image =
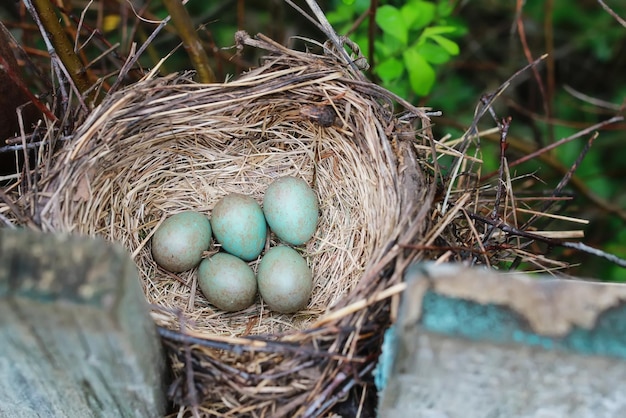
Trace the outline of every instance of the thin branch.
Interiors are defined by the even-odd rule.
[[[169,13],[172,21],[194,66],[197,72],[199,80],[204,83],[212,83],[216,81],[215,75],[211,67],[208,56],[202,45],[189,14],[183,4],[181,0],[162,0]]]
[[[291,353],[309,356],[315,356],[331,358],[337,360],[358,362],[362,359],[355,357],[349,358],[343,355],[296,344],[278,341],[265,341],[261,339],[256,339],[252,337],[239,337],[231,339],[227,338],[220,339],[216,338],[212,339],[200,338],[158,326],[157,330],[162,338],[180,343],[202,346],[213,349],[224,350],[236,352],[249,351],[276,353]]]
[[[374,67],[376,63],[374,58],[375,54],[376,26],[375,19],[376,12],[378,8],[378,0],[370,0],[370,6],[367,12],[369,14],[368,27],[368,53],[368,59],[370,67],[369,70],[370,76],[372,76]]]
[[[50,142],[47,139],[35,142],[28,142],[25,146],[20,142],[16,142],[16,140],[21,141],[21,135],[16,137],[9,138],[4,141],[10,145],[0,146],[0,154],[13,151],[29,149],[35,149]],[[68,141],[72,137],[66,136],[61,136],[55,140],[62,141]]]
[[[500,132],[500,160],[498,172],[498,181],[493,209],[490,215],[491,219],[495,220],[499,218],[500,207],[503,193],[505,192],[506,188],[505,173],[505,169],[507,170],[506,174],[508,174],[508,169],[506,157],[506,150],[508,146],[507,141],[507,137],[510,125],[511,118],[509,117],[502,120],[498,120],[493,109],[489,108],[490,112],[496,121]],[[495,226],[491,226],[484,236],[484,242],[490,239],[496,228]]]
[[[626,260],[579,242],[574,243],[553,238],[546,237],[541,235],[521,230],[511,226],[501,220],[494,220],[474,213],[468,212],[468,216],[475,220],[495,227],[507,234],[513,236],[519,236],[548,244],[554,246],[559,246],[573,249],[605,259],[621,267],[626,268]]]
[[[614,214],[626,222],[626,211],[620,206],[600,197],[591,190],[589,186],[576,176],[572,176],[570,184],[586,198],[602,209],[605,213]],[[563,175],[569,170],[559,161],[548,153],[538,155],[539,161],[552,168]],[[537,150],[521,139],[509,136],[508,143],[511,148],[523,154],[530,154]],[[467,128],[455,120],[448,118],[441,118],[437,120],[441,125],[452,126],[460,130],[464,130]],[[489,133],[484,135],[479,136],[494,143],[499,143],[499,136]],[[481,182],[496,175],[497,171],[480,178]],[[615,127],[619,128],[619,124]]]
[[[530,153],[519,159],[510,163],[508,168],[511,168],[530,160],[557,147],[580,137],[588,134],[595,130],[599,129],[605,126],[624,120],[624,117],[620,116],[615,116],[607,120],[588,127],[568,137],[562,139],[535,151]],[[499,172],[495,171],[483,177],[482,176],[481,181],[486,180],[498,174]]]
[[[479,104],[475,110],[474,117],[470,126],[463,135],[463,143],[460,150],[462,155],[455,160],[445,196],[441,208],[442,215],[447,212],[449,200],[457,177],[462,164],[465,158],[465,154],[470,145],[470,138],[478,132],[477,124],[489,110],[494,101],[509,87],[512,81],[529,68],[533,68],[537,65],[548,56],[544,54],[532,62],[517,71],[498,87],[495,92],[486,96],[481,102],[482,108]]]
[[[315,0],[306,0],[307,4],[319,22],[325,34],[333,44],[344,60],[351,68],[356,76],[363,80],[363,75],[358,67],[348,54],[344,47],[344,43],[337,34],[332,26],[327,19],[324,13]]]
[[[343,371],[339,371],[332,381],[324,390],[324,391],[317,396],[315,398],[304,413],[303,416],[307,418],[317,416],[319,412],[318,408],[322,409],[324,408],[320,408],[323,402],[331,397],[331,395],[339,385],[343,383],[349,376],[345,373]]]
[[[597,0],[598,2],[602,7],[608,13],[619,22],[622,26],[626,27],[626,20],[625,20],[615,13],[609,6],[605,4],[603,0]]]
[[[348,376],[346,373],[340,372],[322,394],[315,399],[318,405],[312,404],[303,417],[318,416],[318,414],[326,412],[330,408],[348,395],[348,392],[359,382],[354,377],[350,378],[344,386],[333,394],[337,387],[345,381]],[[376,365],[376,363],[372,361],[357,374],[358,378],[361,379],[373,370]],[[318,410],[316,407],[321,404]],[[320,403],[326,401],[322,404]]]
[[[554,0],[546,0],[544,7],[544,21],[545,47],[548,57],[546,60],[546,95],[544,98],[544,107],[546,110],[546,116],[550,119],[553,117],[554,113],[553,105],[556,87],[555,74],[554,39],[554,27],[553,23],[554,7]],[[549,143],[554,141],[554,126],[550,125],[547,127]]]
[[[297,11],[310,22],[317,27],[320,31],[324,32],[324,28],[311,16],[305,11],[293,2],[293,1],[289,0],[285,0],[287,4],[288,4]]]
[[[570,181],[575,172],[590,149],[594,141],[600,134],[596,131],[589,139],[577,158],[565,175],[563,177],[551,194],[554,197],[560,194],[562,190]],[[545,212],[556,202],[554,201],[545,201],[539,212]],[[525,229],[533,223],[539,216],[535,214],[520,228]]]
[[[27,86],[23,83],[22,79],[14,72],[12,68],[6,60],[0,54],[0,71],[4,70],[4,71],[14,84],[29,98],[33,105],[35,105],[40,112],[46,116],[49,120],[54,121],[58,120],[54,114],[35,96],[31,93]]]
[[[500,131],[500,157],[498,185],[496,192],[496,196],[493,210],[491,215],[492,219],[496,219],[498,216],[502,195],[505,189],[504,171],[506,166],[506,151],[508,146],[507,141],[507,137],[511,121],[511,117],[507,117],[498,123]]]
[[[85,7],[78,18],[72,11],[72,10],[59,7],[59,11],[64,14],[77,25],[77,33],[84,31],[89,38],[79,47],[75,45],[76,50],[83,49],[90,39],[94,38],[104,45],[105,50],[97,57],[92,59],[85,67],[89,68],[96,62],[106,56],[111,55],[116,63],[124,63],[127,58],[119,53],[118,49],[121,44],[120,42],[113,44],[104,36],[99,29],[93,27],[84,21],[86,12],[89,10]],[[142,74],[138,74],[135,79],[139,80]],[[128,6],[132,9],[132,4]]]
[[[571,95],[576,98],[580,100],[588,103],[594,106],[617,112],[621,112],[624,108],[624,103],[620,104],[616,104],[603,100],[590,96],[580,92],[568,85],[563,85],[564,90]]]
[[[158,25],[146,40],[139,48],[136,53],[130,52],[127,60],[124,64],[116,81],[111,87],[109,91],[110,93],[116,91],[121,84],[124,78],[135,64],[161,30],[166,26],[170,19],[168,15],[166,18],[159,22]],[[146,21],[146,20],[136,13],[135,15],[139,20]],[[159,63],[155,69],[161,66]],[[151,23],[155,22],[149,21]]]
[[[39,27],[41,34],[45,41],[52,60],[57,57],[62,66],[66,71],[73,85],[76,89],[79,97],[89,91],[91,84],[84,67],[81,61],[75,52],[72,44],[58,20],[57,16],[52,4],[49,0],[24,0],[24,3]],[[92,91],[87,98],[88,102],[93,101],[95,96]],[[57,74],[61,83],[64,78]]]
[[[58,64],[59,58],[51,41],[48,36],[44,26],[38,14],[33,5],[31,0],[24,0],[24,4],[27,10],[28,10],[39,29],[41,35],[46,46],[48,54],[51,60],[51,66],[59,82],[59,86],[62,103],[66,106],[69,102],[69,95],[66,89],[65,83],[61,82],[65,79],[63,72]],[[80,95],[80,92],[76,92]]]
[[[516,23],[518,32],[525,56],[529,63],[534,62],[527,40],[525,32],[522,10],[525,1],[521,0],[517,0],[516,5],[517,12],[516,13]],[[552,117],[546,92],[544,85],[537,69],[533,66],[531,70],[536,81],[542,98],[544,111],[548,118]],[[553,130],[551,126],[548,127],[549,132],[550,142],[553,142]]]
[[[191,405],[194,417],[198,417],[198,398],[195,383],[191,348],[189,343],[183,343],[184,351],[184,359],[186,376],[187,396],[187,403]],[[181,316],[180,323],[181,333],[184,333],[185,323],[183,318]]]

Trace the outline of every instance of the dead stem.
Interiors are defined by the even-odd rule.
[[[205,51],[194,27],[191,18],[184,6],[182,0],[162,0],[169,13],[179,35],[183,42],[184,47],[188,54],[197,72],[199,81],[203,83],[212,83],[216,82],[216,78],[210,64],[208,56]]]
[[[35,21],[40,27],[41,34],[46,41],[51,58],[58,57],[57,65],[63,68],[68,76],[68,79],[77,91],[79,98],[90,90],[91,85],[87,72],[78,56],[75,52],[72,44],[66,35],[65,32],[60,24],[52,4],[49,0],[25,0],[24,3]],[[91,104],[96,99],[93,93],[87,95],[87,103]],[[61,74],[57,74],[60,80],[66,79]]]

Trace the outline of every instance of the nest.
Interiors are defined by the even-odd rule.
[[[31,213],[41,229],[104,237],[126,246],[137,264],[147,300],[153,305],[153,317],[168,345],[175,379],[170,394],[180,406],[210,416],[318,416],[326,413],[355,387],[359,387],[373,369],[385,327],[389,326],[389,296],[395,293],[392,286],[400,282],[401,269],[417,254],[407,246],[423,233],[434,190],[419,166],[418,144],[427,145],[431,138],[414,132],[429,121],[424,111],[406,105],[404,117],[394,116],[394,96],[363,79],[358,72],[332,54],[318,55],[286,49],[269,41],[246,40],[271,52],[259,68],[225,84],[203,85],[192,82],[189,74],[157,78],[150,77],[106,98],[48,162],[42,163],[37,193],[22,190],[17,204],[23,213]],[[313,239],[299,248],[313,271],[314,290],[307,308],[295,314],[278,314],[266,308],[260,300],[242,312],[224,313],[208,303],[197,288],[195,270],[174,275],[159,268],[151,257],[149,240],[164,218],[187,209],[208,214],[222,196],[234,192],[250,195],[260,203],[266,186],[276,178],[289,175],[303,178],[314,188],[320,203],[320,223]],[[276,245],[271,235],[266,246]]]

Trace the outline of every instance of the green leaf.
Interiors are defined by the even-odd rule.
[[[425,28],[421,36],[421,37],[426,38],[433,37],[431,36],[454,33],[459,29],[455,26],[433,26],[431,27]]]
[[[439,35],[433,35],[429,38],[437,43],[442,48],[450,55],[458,55],[460,51],[459,47],[457,43],[449,39]]]
[[[393,55],[393,54],[390,47],[381,39],[376,39],[378,40],[375,40],[374,48],[377,60],[382,60],[389,56]]]
[[[610,199],[615,192],[614,185],[615,184],[605,177],[592,177],[582,176],[586,186],[596,194],[606,199]],[[599,171],[597,165],[594,167],[595,171]]]
[[[608,268],[609,273],[599,274],[595,277],[602,277],[603,281],[624,283],[626,280],[626,271],[622,266],[613,265]],[[606,252],[613,253],[609,248]]]
[[[413,23],[417,20],[420,14],[420,10],[419,7],[411,7],[407,4],[400,9],[401,14],[403,18],[405,24],[407,28],[412,28]]]
[[[444,64],[450,60],[450,55],[445,49],[438,45],[430,42],[428,42],[417,46],[416,49],[419,54],[427,61],[432,64]]]
[[[449,32],[447,35],[450,37],[462,37],[468,34],[468,29],[465,21],[457,16],[448,16],[450,17],[443,18],[438,20],[438,24],[441,26],[454,28],[454,31]]]
[[[407,79],[402,77],[387,83],[386,82],[384,87],[394,93],[403,98],[409,99],[411,95],[411,89],[409,83]]]
[[[391,35],[399,40],[403,45],[407,45],[408,41],[408,31],[401,13],[397,8],[389,5],[385,5],[378,8],[376,12],[375,20],[378,25],[383,31],[383,32]]]
[[[354,14],[353,7],[340,4],[334,11],[330,11],[325,15],[331,24],[336,25],[342,24],[351,20],[353,20]]]
[[[370,0],[356,0],[353,5],[356,13],[357,15],[361,15],[362,14],[369,9],[370,5]]]
[[[383,33],[381,41],[382,42],[376,41],[376,47],[375,51],[381,60],[391,56],[395,56],[398,55],[407,48],[407,45],[403,43],[394,36],[388,33]]]
[[[421,29],[429,25],[434,20],[436,8],[434,4],[432,3],[419,0],[415,0],[407,3],[401,9],[401,13],[408,29],[415,30]]]
[[[406,67],[409,74],[409,81],[412,89],[417,95],[424,96],[428,95],[434,85],[435,77],[435,72],[432,66],[414,49],[409,49],[404,52],[403,56]]]
[[[404,66],[403,62],[395,58],[389,58],[389,59],[382,61],[375,66],[375,72],[383,81],[386,84],[398,78],[403,74],[404,70]]]
[[[440,18],[450,16],[454,10],[454,3],[446,1],[439,1],[437,5],[437,13]]]
[[[369,44],[367,36],[366,36],[359,34],[355,34],[355,36],[351,38],[355,44],[360,48],[361,55],[366,58],[369,58]]]
[[[369,0],[342,0],[340,4],[335,6],[336,8],[345,7],[350,8],[356,14],[361,14],[369,8]]]

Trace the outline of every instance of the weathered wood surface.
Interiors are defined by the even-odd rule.
[[[161,417],[165,410],[164,382],[165,366],[162,348],[141,289],[135,265],[123,249],[100,240],[37,233],[32,231],[0,229],[0,417]]]
[[[379,416],[383,418],[408,417],[451,417],[477,418],[544,417],[593,418],[626,417],[626,392],[622,389],[626,378],[626,285],[572,280],[563,280],[518,274],[504,274],[482,269],[467,269],[456,265],[435,266],[431,264],[419,264],[409,268],[405,276],[409,287],[403,296],[399,317],[382,362],[392,367],[380,400]]]

